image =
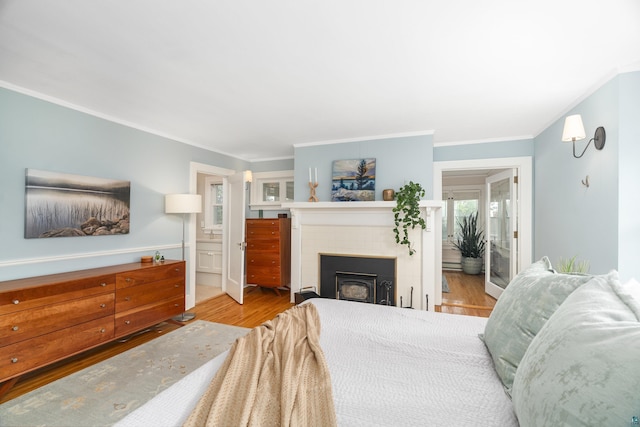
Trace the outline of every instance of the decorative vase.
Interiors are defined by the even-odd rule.
[[[482,269],[483,265],[483,258],[478,258],[462,257],[461,260],[462,271],[467,274],[476,275],[480,273]]]
[[[393,189],[385,189],[382,194],[383,196],[383,200],[386,201],[393,201],[395,196],[394,191]]]

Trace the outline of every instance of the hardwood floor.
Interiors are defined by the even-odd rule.
[[[453,271],[444,271],[443,273],[449,285],[450,293],[443,293],[443,302],[441,307],[437,311],[455,314],[462,314],[488,318],[496,302],[494,298],[486,294],[484,290],[484,275],[468,275],[461,272]]]
[[[251,328],[259,325],[291,307],[289,294],[284,292],[279,296],[272,290],[260,288],[246,288],[243,305],[237,304],[232,298],[225,294],[198,303],[190,312],[195,312],[197,319]],[[180,327],[180,323],[165,322],[143,333],[134,336],[125,342],[113,342],[65,360],[23,376],[8,393],[0,398],[0,404],[44,385],[111,357]],[[496,301],[484,293],[484,276],[471,276],[458,272],[444,272],[451,292],[443,294],[443,304],[435,311],[484,317],[488,317]]]

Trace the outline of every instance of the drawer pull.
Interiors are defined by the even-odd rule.
[[[100,333],[105,333],[106,329],[105,331],[105,328],[101,328],[100,331]]]
[[[19,327],[17,326],[13,326],[12,329],[12,331],[18,331],[19,329]]]
[[[17,299],[15,299],[11,302],[16,305],[20,303],[21,302]]]
[[[125,320],[124,324],[125,323],[127,325],[128,325],[132,322],[129,320]]]
[[[103,282],[104,283],[100,283],[101,288],[102,287],[106,287],[107,284]]]
[[[179,288],[180,286],[181,285],[175,284],[174,283],[174,288]]]
[[[180,268],[175,268],[176,273],[177,272],[180,272],[181,271]]]
[[[100,303],[100,308],[105,308],[106,306],[106,304],[102,303],[101,305]]]
[[[125,279],[126,282],[131,282],[132,279],[128,277],[126,278]]]
[[[11,359],[11,363],[16,363],[18,362],[18,358],[14,358],[16,357],[12,358]]]
[[[129,296],[128,296],[124,298],[126,302],[127,301],[131,301],[131,297]]]

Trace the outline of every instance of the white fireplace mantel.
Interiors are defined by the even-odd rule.
[[[371,255],[396,257],[397,263],[398,295],[404,296],[403,305],[408,305],[410,288],[414,287],[415,294],[413,302],[414,308],[427,309],[426,296],[428,294],[428,310],[433,310],[435,305],[441,304],[441,284],[442,248],[441,241],[442,201],[424,200],[418,204],[428,227],[424,230],[412,230],[416,254],[409,256],[407,247],[396,244],[393,236],[394,218],[393,208],[397,205],[395,201],[357,202],[304,202],[286,203],[281,206],[290,210],[292,220],[291,301],[294,302],[294,294],[302,288],[314,286],[318,289],[318,260],[321,253],[334,253],[346,255]]]

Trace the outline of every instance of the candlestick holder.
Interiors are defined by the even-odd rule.
[[[316,188],[318,187],[318,183],[309,182],[310,194],[310,196],[308,200],[310,202],[317,202],[319,201],[316,195]]]

